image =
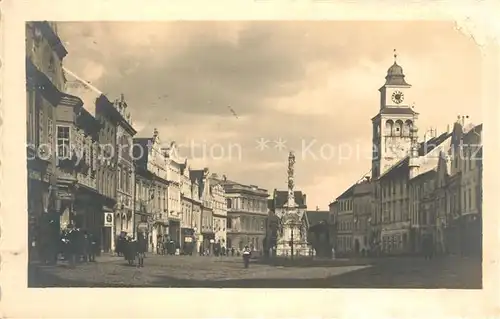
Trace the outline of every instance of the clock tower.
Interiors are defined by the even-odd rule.
[[[408,155],[412,143],[411,136],[412,128],[416,123],[419,114],[414,111],[413,106],[408,103],[408,96],[411,96],[411,85],[406,82],[402,67],[397,64],[397,57],[396,50],[394,50],[394,64],[388,69],[385,84],[379,89],[380,95],[380,108],[378,114],[372,118],[373,128],[373,138],[372,177],[377,178],[386,172],[389,168]]]

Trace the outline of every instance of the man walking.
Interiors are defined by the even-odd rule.
[[[138,263],[138,267],[144,267],[144,260],[145,254],[147,250],[147,245],[148,245],[146,236],[144,232],[138,232],[137,247]]]

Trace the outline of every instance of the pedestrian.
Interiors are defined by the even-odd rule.
[[[88,237],[89,244],[88,261],[91,262],[95,262],[95,258],[97,251],[97,243],[95,238],[93,234],[89,232]]]
[[[234,258],[235,252],[235,250],[233,246],[231,249],[231,254]]]
[[[147,250],[147,238],[145,233],[141,232],[138,233],[137,246],[138,266],[139,267],[144,267],[144,262],[145,254]]]
[[[249,247],[247,246],[246,245],[243,251],[243,255],[242,253],[244,264],[244,268],[249,268],[249,263],[251,255],[251,251]]]
[[[424,255],[424,259],[428,260],[432,259],[433,255],[433,244],[432,240],[430,236],[426,236],[423,240],[423,242],[422,246]]]
[[[125,244],[124,254],[125,258],[130,266],[134,265],[136,256],[137,254],[137,242],[131,238],[127,238]]]
[[[90,240],[88,232],[85,230],[83,231],[82,240],[82,253],[83,257],[82,258],[84,262],[90,261],[89,255],[90,253]]]
[[[77,237],[78,235],[72,224],[69,224],[68,227],[67,235],[66,236],[69,261],[69,263],[70,267],[74,267],[76,263],[77,253],[78,250],[77,245]]]
[[[123,232],[122,231],[118,237],[117,235],[116,248],[115,250],[119,258],[120,257],[124,256],[126,242],[126,238],[123,236]]]
[[[167,251],[169,240],[168,242],[168,237],[165,237],[163,243],[162,251],[162,255],[164,255],[168,253],[168,251]]]

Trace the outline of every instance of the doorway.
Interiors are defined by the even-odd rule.
[[[101,249],[102,251],[107,253],[111,252],[111,235],[112,237],[111,231],[111,227],[102,227],[101,235]]]

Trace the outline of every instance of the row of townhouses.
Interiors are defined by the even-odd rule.
[[[359,181],[350,186],[330,204],[331,244],[339,254],[379,253],[384,254],[415,254],[421,252],[424,239],[430,239],[437,253],[451,253],[472,254],[481,252],[482,190],[482,125],[469,124],[467,116],[459,116],[457,121],[441,135],[434,130],[425,133],[421,140],[417,125],[418,115],[413,106],[406,103],[406,97],[411,95],[411,85],[407,83],[401,67],[395,61],[388,71],[385,84],[380,88],[381,102],[379,113],[373,119],[373,147],[374,151],[371,170]]]
[[[264,225],[267,215],[268,190],[232,181],[209,172],[208,168],[195,170],[190,167],[187,159],[179,157],[176,142],[165,142],[155,128],[150,136],[138,137],[133,125],[130,109],[123,94],[118,99],[110,99],[94,86],[63,66],[63,60],[68,53],[58,35],[56,24],[47,22],[29,22],[26,27],[27,154],[28,178],[28,208],[30,241],[42,246],[49,236],[59,236],[59,232],[70,225],[89,231],[97,238],[102,251],[114,251],[118,235],[136,236],[138,231],[147,232],[151,249],[155,249],[158,239],[167,237],[176,242],[181,250],[189,253],[213,249],[213,244],[220,243],[221,247],[240,249],[247,245],[261,251],[266,229]]]

